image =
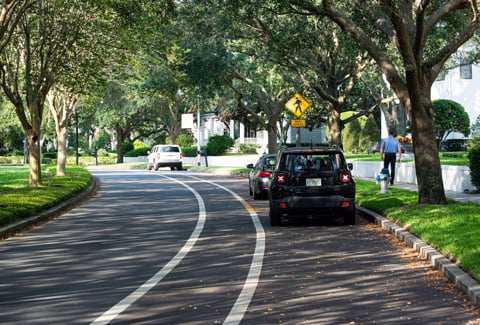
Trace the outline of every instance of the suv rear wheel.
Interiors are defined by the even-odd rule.
[[[354,208],[353,211],[351,214],[344,217],[344,224],[347,225],[355,225],[356,217],[356,212]]]
[[[281,215],[274,209],[270,207],[269,214],[270,222],[271,226],[281,226]]]

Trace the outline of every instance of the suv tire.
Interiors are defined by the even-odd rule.
[[[271,226],[281,226],[281,216],[274,208],[273,210],[270,206],[269,214],[270,222]]]
[[[347,225],[355,225],[356,217],[356,213],[355,208],[352,213],[349,215],[344,217],[344,224]]]

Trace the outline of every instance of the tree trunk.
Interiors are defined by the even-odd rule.
[[[37,187],[42,186],[41,169],[41,155],[40,132],[39,126],[36,131],[33,128],[26,130],[27,137],[29,146],[28,147],[30,173],[29,176],[29,185],[33,187]]]
[[[124,152],[123,154],[124,148],[124,144],[125,138],[121,128],[117,127],[116,129],[117,137],[117,163],[123,163],[124,161]]]
[[[268,153],[271,154],[276,154],[278,150],[277,146],[278,136],[278,130],[275,122],[273,125],[269,124],[268,127],[267,131],[268,135]]]
[[[57,127],[56,129],[58,146],[57,151],[57,159],[56,176],[66,176],[67,152],[66,144],[67,140],[67,128],[65,127]]]
[[[169,134],[169,138],[168,136],[169,142],[169,144],[176,144],[176,141],[181,131],[181,121],[180,121],[176,119],[172,119],[171,124],[167,127]]]
[[[329,130],[328,141],[330,146],[334,146],[335,145],[339,147],[339,148],[343,148],[341,136],[341,134],[343,127],[342,122],[340,118],[340,114],[337,110],[333,109],[329,109],[328,112],[328,122]]]
[[[420,94],[418,98],[412,98],[410,113],[410,117],[413,142],[413,148],[415,155],[415,161],[416,173],[418,184],[418,204],[447,204],[443,183],[442,172],[434,128],[433,114],[431,100],[429,99],[430,94]],[[410,93],[418,94],[419,92],[410,91]]]

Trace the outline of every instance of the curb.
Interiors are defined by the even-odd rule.
[[[425,242],[388,219],[377,213],[357,205],[357,212],[363,216],[381,227],[385,230],[404,242],[410,247],[416,250],[419,254],[430,262],[434,268],[444,273],[448,279],[454,283],[459,289],[465,293],[473,304],[480,307],[480,284],[439,252]]]
[[[4,239],[12,235],[17,232],[21,231],[28,227],[53,219],[61,213],[71,208],[83,200],[91,195],[96,191],[97,187],[97,182],[95,178],[96,177],[92,177],[92,181],[89,187],[85,190],[79,194],[39,214],[6,226],[0,228],[0,239]]]

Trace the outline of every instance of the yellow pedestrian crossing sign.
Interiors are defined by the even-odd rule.
[[[302,116],[308,109],[310,105],[307,101],[301,94],[297,93],[296,93],[285,105],[290,112],[295,116],[298,118]]]

